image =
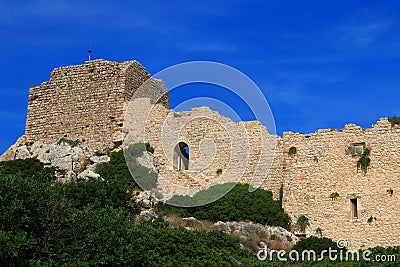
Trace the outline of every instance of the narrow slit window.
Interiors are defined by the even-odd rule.
[[[358,217],[358,211],[357,202],[357,198],[353,198],[355,199],[350,199],[351,209],[351,218],[353,219],[357,219]]]
[[[188,170],[189,168],[189,147],[186,143],[182,142],[181,142],[175,146],[174,159],[174,167],[179,170]]]

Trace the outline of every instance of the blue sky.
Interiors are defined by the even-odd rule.
[[[174,64],[196,60],[208,60],[227,64],[245,73],[260,87],[268,101],[274,116],[278,134],[287,131],[312,132],[320,128],[340,128],[351,122],[368,128],[381,117],[400,115],[400,104],[398,95],[400,84],[400,1],[306,1],[241,1],[150,1],[56,1],[0,1],[0,128],[0,153],[16,141],[24,132],[29,85],[38,84],[49,79],[49,73],[56,67],[82,63],[86,60],[88,47],[93,50],[93,58],[102,58],[110,60],[124,60],[137,59],[153,74]],[[209,97],[228,102],[243,119],[251,119],[241,101],[231,101],[225,91],[203,85],[190,85],[172,91],[172,107],[192,97]]]

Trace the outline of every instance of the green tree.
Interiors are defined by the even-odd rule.
[[[188,207],[177,207],[162,203],[158,203],[155,208],[159,211],[173,213],[182,217],[188,217],[192,216],[198,219],[216,221],[244,221],[248,220],[259,223],[283,227],[288,229],[290,221],[289,216],[284,212],[280,201],[273,200],[272,196],[272,192],[261,189],[258,189],[253,192],[249,192],[249,185],[237,184],[225,195],[221,198],[211,203],[202,206]],[[225,192],[227,188],[231,187],[231,184],[214,185],[206,190],[198,192],[194,197],[173,196],[173,203],[189,203],[194,205],[197,203],[203,203],[205,199],[212,197],[217,192]]]
[[[124,151],[122,150],[111,153],[110,162],[102,163],[97,165],[95,170],[103,179],[126,185],[127,189],[130,190],[134,188],[140,188],[148,190],[156,186],[158,175],[155,171],[151,170],[141,165],[137,162],[136,158],[141,156],[146,149],[146,144],[138,143],[131,146]],[[140,184],[137,183],[138,180]]]

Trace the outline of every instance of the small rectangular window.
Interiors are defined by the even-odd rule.
[[[358,211],[357,202],[357,198],[353,198],[355,199],[350,199],[351,209],[351,218],[353,219],[357,219],[358,217]]]
[[[353,156],[362,155],[364,153],[365,147],[365,143],[357,143],[353,144],[353,150],[352,148]]]

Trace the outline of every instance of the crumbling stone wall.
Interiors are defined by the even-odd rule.
[[[347,240],[350,249],[382,246],[399,245],[400,201],[400,128],[390,124],[387,119],[382,119],[370,129],[364,129],[349,123],[341,132],[334,129],[320,130],[312,134],[285,132],[283,138],[269,135],[265,127],[258,122],[244,122],[236,123],[205,107],[193,109],[187,112],[174,112],[158,105],[152,108],[148,100],[140,100],[133,106],[141,109],[133,111],[136,122],[146,121],[146,125],[138,136],[145,136],[140,141],[149,142],[155,149],[154,155],[158,163],[156,167],[161,176],[170,182],[188,188],[238,180],[243,183],[251,183],[259,177],[263,180],[261,188],[272,191],[275,199],[282,199],[284,208],[295,222],[299,216],[304,215],[310,220],[310,225],[306,230],[306,235],[317,235],[317,228],[322,229],[322,235],[336,240],[343,239]],[[184,142],[190,146],[190,157],[189,170],[178,170],[173,165],[174,147],[180,142]],[[352,145],[365,142],[365,147],[371,149],[371,164],[366,173],[356,167],[360,155],[352,155]],[[351,218],[351,199],[357,199],[358,218]],[[261,146],[275,152],[263,156]],[[170,196],[188,193],[183,190],[171,192]],[[290,156],[288,152],[291,147],[295,147],[297,152]],[[215,172],[220,168],[226,177],[222,178]],[[161,187],[169,187],[169,183],[161,181]],[[340,195],[331,199],[331,194],[336,192]],[[141,119],[140,114],[150,114]],[[133,132],[139,129],[134,126]],[[239,151],[238,155],[231,151]],[[367,222],[371,216],[373,221]]]
[[[88,144],[99,142],[104,144],[108,141],[120,142],[124,116],[129,100],[136,91],[150,76],[142,65],[135,61],[129,61],[121,63],[102,60],[93,60],[80,65],[57,68],[51,73],[50,80],[30,89],[25,135],[30,142],[43,141],[49,143],[54,142],[63,137],[74,140],[83,139]],[[162,82],[154,80],[144,93],[149,97],[160,91],[167,92]],[[169,98],[167,94],[159,101],[167,107],[169,104]]]
[[[257,121],[236,123],[214,111],[206,107],[195,108],[187,112],[175,112],[160,105],[152,105],[148,99],[143,98],[134,100],[128,109],[124,130],[127,134],[125,138],[126,144],[141,142],[149,142],[154,149],[154,155],[157,160],[156,168],[159,173],[159,185],[165,193],[171,185],[182,186],[181,190],[168,192],[167,195],[186,194],[190,195],[194,187],[201,189],[217,183],[234,182],[239,182],[252,184],[266,188],[274,193],[274,198],[278,199],[283,182],[283,172],[281,163],[283,159],[281,138],[267,134],[266,128]],[[176,164],[176,147],[182,141],[189,146],[190,151],[189,170],[179,170]]]
[[[283,194],[283,206],[295,223],[300,215],[306,216],[311,221],[306,233],[316,235],[315,229],[322,228],[322,234],[335,240],[346,239],[350,248],[367,248],[373,246],[388,246],[400,244],[400,140],[400,128],[391,126],[387,119],[382,119],[369,129],[363,129],[353,124],[348,124],[341,130],[321,130],[309,135],[289,132],[285,133],[283,139],[284,143],[283,148],[285,155],[285,168]],[[365,174],[361,169],[357,170],[357,162],[360,156],[353,156],[350,148],[353,143],[365,143],[370,150],[370,167]],[[358,219],[352,219],[350,199],[357,199]],[[297,153],[293,155],[288,154],[290,147],[296,147]],[[335,198],[331,198],[331,194],[336,192],[340,195]],[[368,223],[370,217],[373,221]]]
[[[26,130],[26,141],[52,143],[63,137],[70,139],[85,139],[87,144],[112,142],[119,143],[123,137],[130,142],[149,142],[155,150],[151,160],[160,175],[159,184],[169,195],[186,194],[194,187],[207,187],[216,183],[238,181],[258,185],[267,190],[271,190],[275,199],[282,199],[283,206],[294,222],[303,214],[311,220],[305,234],[317,235],[316,228],[322,228],[322,234],[335,240],[348,239],[349,248],[366,248],[370,246],[400,245],[400,193],[400,127],[391,125],[387,119],[382,119],[369,130],[350,124],[340,131],[334,130],[320,130],[312,134],[284,133],[283,138],[269,134],[266,128],[257,121],[236,123],[205,107],[193,109],[187,112],[175,112],[168,109],[169,99],[162,81],[152,79],[143,67],[134,60],[121,63],[102,60],[94,60],[81,65],[58,68],[53,71],[50,81],[30,89]],[[356,143],[364,143],[371,151],[371,164],[366,173],[356,168],[359,157],[351,154],[351,146]],[[185,142],[190,148],[189,170],[179,170],[174,166],[175,148],[181,142]],[[358,218],[351,218],[351,199],[357,199]],[[291,155],[287,152],[294,146],[298,153]],[[181,186],[179,190],[167,191],[173,185]],[[338,196],[331,199],[331,194],[336,192]]]

